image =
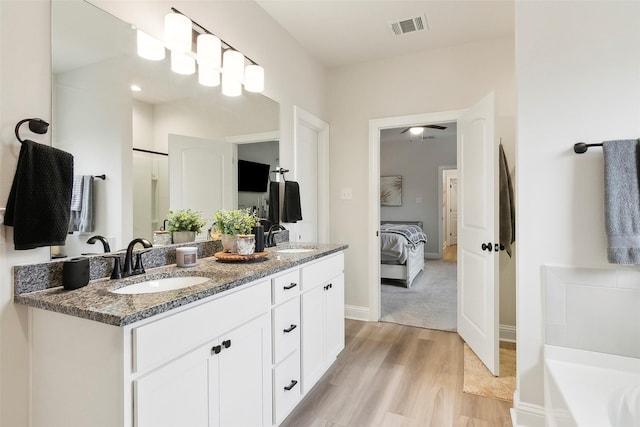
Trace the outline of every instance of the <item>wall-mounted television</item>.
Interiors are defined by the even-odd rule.
[[[270,165],[266,164],[242,160],[238,160],[238,191],[255,192],[267,192],[270,169]]]

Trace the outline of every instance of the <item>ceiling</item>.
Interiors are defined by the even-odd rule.
[[[432,0],[414,1],[392,0],[255,0],[258,4],[297,40],[314,57],[327,68],[333,68],[412,53],[424,50],[462,44],[474,41],[512,36],[514,32],[514,0]],[[397,36],[391,31],[390,22],[421,16],[426,20],[428,30],[412,32]]]

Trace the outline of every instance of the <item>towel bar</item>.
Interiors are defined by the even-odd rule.
[[[574,152],[578,154],[580,154],[585,153],[588,149],[590,147],[602,147],[603,145],[602,143],[588,144],[583,142],[579,142],[579,143],[574,144]]]

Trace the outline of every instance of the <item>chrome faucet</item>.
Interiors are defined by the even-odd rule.
[[[143,245],[144,248],[151,248],[152,244],[146,239],[142,238],[134,238],[129,244],[126,251],[125,259],[122,274],[123,277],[127,277],[133,275],[140,274],[144,273],[144,269],[141,262],[141,253],[138,254],[138,261],[136,264],[136,269],[133,268],[133,250],[135,245],[139,243]]]
[[[108,253],[111,252],[110,245],[108,241],[105,237],[98,235],[94,235],[88,239],[86,243],[90,244],[94,244],[96,241],[100,241],[102,244],[104,253]]]
[[[285,230],[287,229],[283,226],[279,224],[274,224],[269,228],[267,238],[265,244],[266,247],[272,247],[276,245],[274,241],[274,233],[276,233],[280,230]]]

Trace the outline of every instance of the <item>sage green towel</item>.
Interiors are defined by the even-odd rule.
[[[512,250],[511,245],[515,240],[515,207],[513,187],[506,157],[502,144],[499,144],[499,218],[500,222],[499,231],[499,237],[500,243],[505,249],[508,255],[512,257]]]

